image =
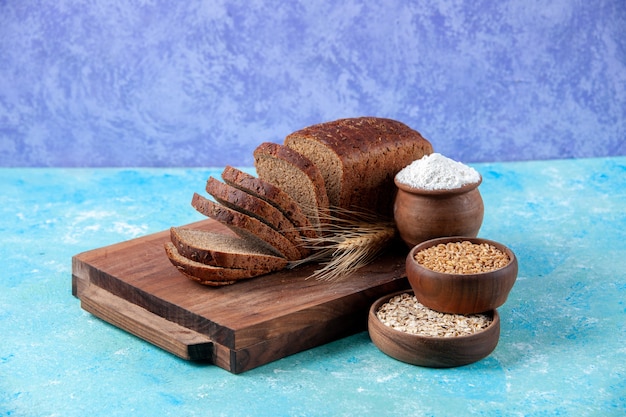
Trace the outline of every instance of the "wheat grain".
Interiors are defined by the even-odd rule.
[[[508,255],[491,244],[485,243],[473,243],[469,241],[462,241],[460,242],[451,242],[444,244],[440,244],[421,250],[415,254],[415,259],[418,263],[431,270],[438,272],[457,274],[470,274],[487,272],[501,268],[507,265],[510,261]]]

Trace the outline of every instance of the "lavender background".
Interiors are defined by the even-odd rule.
[[[281,141],[287,133],[308,125],[337,118],[370,115],[395,118],[409,124],[431,140],[436,150],[456,159],[470,162],[626,155],[626,4],[625,0],[573,1],[400,1],[196,1],[58,0],[52,1],[0,0],[0,166],[252,166],[252,150],[262,141]]]

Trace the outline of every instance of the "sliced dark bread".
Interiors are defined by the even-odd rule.
[[[264,142],[254,150],[254,164],[259,177],[287,193],[300,205],[314,227],[320,229],[327,222],[329,211],[329,202],[324,183],[324,179],[318,168],[310,160],[294,150],[279,144],[268,142]]]
[[[285,237],[280,233],[264,223],[253,217],[227,207],[221,204],[212,201],[194,192],[191,204],[197,211],[219,222],[228,227],[239,236],[245,239],[250,239],[261,245],[265,245],[278,256],[284,256],[290,261],[301,259],[300,251]]]
[[[208,285],[215,286],[232,284],[240,280],[254,277],[266,274],[271,271],[259,268],[240,269],[230,268],[225,268],[208,265],[191,260],[181,255],[172,242],[166,242],[164,246],[167,255],[171,263],[177,268],[179,272],[187,277],[204,285]]]
[[[221,181],[213,177],[209,177],[206,184],[206,191],[218,202],[227,207],[253,217],[271,227],[280,233],[288,239],[297,247],[300,252],[302,257],[306,257],[311,251],[306,248],[306,242],[303,241],[302,236],[289,219],[278,209],[264,200]]]
[[[283,213],[300,232],[304,236],[308,238],[315,238],[320,236],[309,220],[298,203],[287,193],[270,183],[262,179],[249,174],[231,166],[226,166],[222,173],[222,178],[226,183],[230,185],[264,200],[278,209]]]
[[[261,269],[269,271],[275,271],[285,268],[288,261],[282,256],[277,256],[264,245],[230,234],[180,227],[171,227],[170,232],[171,240],[180,255],[200,263],[224,268],[245,269]]]

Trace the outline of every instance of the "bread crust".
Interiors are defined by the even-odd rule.
[[[202,284],[215,286],[220,285],[228,285],[242,279],[247,279],[266,274],[271,271],[257,268],[238,269],[217,267],[204,264],[188,259],[180,254],[172,242],[165,242],[164,247],[167,255],[170,261],[178,270],[182,274],[189,278]]]
[[[309,159],[293,149],[280,144],[269,142],[264,142],[257,147],[254,152],[255,166],[259,177],[288,193],[298,202],[314,227],[319,227],[327,221],[329,212],[329,202],[323,177],[318,167]],[[283,175],[274,168],[274,163],[281,163],[291,168],[295,173],[299,174],[300,180],[306,181],[306,185],[294,183],[294,178]],[[313,198],[311,202],[307,204],[299,195],[306,189]]]
[[[371,117],[341,119],[311,126],[292,133],[285,138],[284,144],[313,161],[321,170],[327,184],[337,180],[333,177],[340,173],[339,190],[335,193],[331,192],[331,205],[342,209],[355,210],[369,209],[388,217],[392,215],[393,199],[395,191],[394,177],[400,170],[415,160],[433,152],[432,144],[418,132],[403,123],[392,119]],[[327,154],[320,152],[320,146],[312,147],[310,140],[327,150]],[[324,168],[324,164],[331,164],[330,160],[341,167]]]
[[[277,256],[267,249],[235,235],[181,227],[171,227],[170,232],[170,239],[180,254],[189,259],[200,263],[224,268],[243,269],[260,269],[270,271],[280,270],[287,266],[286,258]]]
[[[253,217],[271,227],[291,241],[293,245],[297,247],[302,257],[305,257],[311,253],[306,247],[301,235],[290,220],[278,209],[264,200],[230,185],[222,182],[213,177],[209,177],[206,184],[206,191],[218,202],[227,207]]]
[[[249,174],[231,166],[226,166],[222,173],[222,179],[228,184],[241,190],[256,196],[266,201],[271,204],[282,212],[300,232],[304,236],[310,238],[314,238],[319,236],[297,202],[287,193],[270,183],[262,179]]]
[[[246,238],[258,239],[259,242],[263,242],[275,251],[277,255],[286,257],[289,261],[293,261],[301,259],[300,251],[285,237],[277,231],[268,226],[257,219],[214,202],[194,192],[192,200],[192,206],[199,212],[223,224],[228,227],[241,237]]]

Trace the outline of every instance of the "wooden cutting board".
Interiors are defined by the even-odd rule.
[[[184,277],[167,259],[163,246],[169,239],[169,230],[78,254],[72,258],[72,292],[80,301],[83,309],[108,322],[184,359],[209,362],[234,373],[239,373],[287,356],[366,329],[368,309],[375,300],[384,295],[408,288],[404,264],[407,251],[400,243],[392,247],[374,263],[339,281],[327,282],[308,278],[319,265],[312,265],[266,275],[223,287],[205,287]],[[221,224],[209,219],[186,226],[206,230],[228,231]]]

